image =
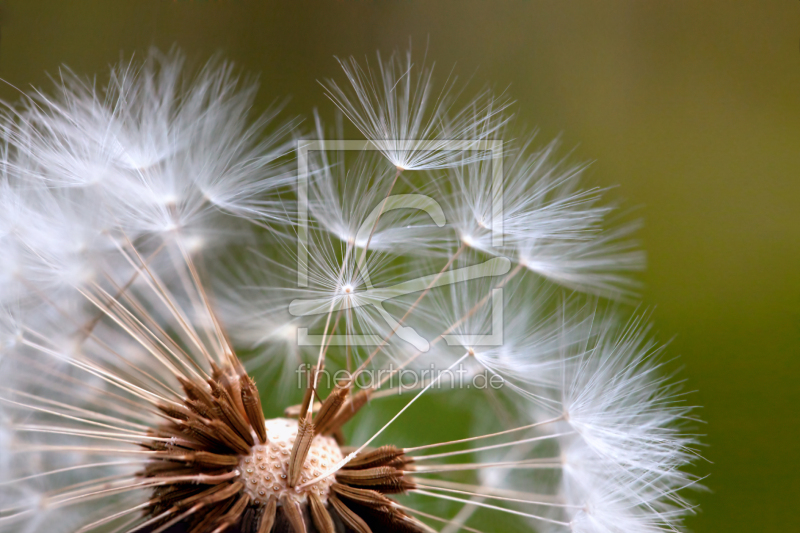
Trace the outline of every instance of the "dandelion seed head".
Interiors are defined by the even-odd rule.
[[[308,176],[293,176],[291,139],[305,138],[294,120],[279,124],[273,110],[258,118],[249,113],[256,89],[225,62],[213,61],[191,76],[180,54],[152,52],[143,62],[115,66],[105,87],[64,70],[54,96],[37,91],[0,121],[0,359],[5,380],[0,392],[0,527],[23,531],[250,533],[255,531],[417,533],[467,529],[474,514],[532,524],[537,530],[594,533],[678,530],[692,506],[682,494],[698,480],[683,469],[697,458],[688,425],[693,415],[658,359],[663,348],[650,336],[645,317],[621,322],[582,295],[564,296],[563,288],[616,297],[633,293],[628,274],[641,266],[642,255],[629,237],[633,226],[614,224],[598,189],[585,189],[579,181],[584,168],[557,157],[555,142],[536,149],[531,138],[505,143],[501,161],[492,161],[495,137],[511,138],[507,100],[484,93],[463,107],[454,77],[437,87],[425,62],[396,54],[371,68],[343,59],[347,89],[329,81],[326,93],[375,148],[351,160],[340,154],[341,123],[331,133],[316,116],[316,148],[307,154]],[[438,421],[469,410],[475,423],[467,437],[440,441],[447,428]],[[307,200],[308,226],[293,218],[301,202]],[[284,418],[265,418],[265,410],[284,409]],[[408,423],[413,411],[429,424]]]

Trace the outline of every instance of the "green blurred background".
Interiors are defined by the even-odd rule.
[[[473,77],[473,89],[488,83],[508,90],[517,101],[521,121],[541,129],[542,140],[559,135],[580,159],[595,160],[589,172],[592,182],[620,186],[613,194],[639,209],[647,224],[640,234],[650,259],[642,302],[653,309],[659,337],[673,340],[669,353],[680,356],[684,374],[706,421],[707,493],[698,496],[702,512],[687,523],[694,531],[786,531],[799,522],[793,509],[800,495],[798,391],[800,331],[800,83],[800,1],[466,1],[322,2],[122,0],[48,1],[0,1],[0,78],[20,89],[48,86],[47,77],[65,63],[78,73],[105,75],[108,65],[154,45],[164,48],[176,44],[198,63],[217,51],[263,79],[260,104],[289,96],[288,112],[307,115],[314,105],[331,110],[315,80],[339,74],[333,55],[362,57],[407,46],[409,38],[439,64],[442,75],[456,62],[459,74]],[[0,97],[7,101],[19,98],[13,87],[3,85]]]

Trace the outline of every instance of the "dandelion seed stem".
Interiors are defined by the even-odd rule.
[[[535,459],[523,461],[508,461],[488,463],[472,463],[440,464],[430,465],[424,468],[417,468],[413,471],[415,475],[435,474],[447,472],[465,471],[494,468],[523,469],[558,469],[564,467],[560,458],[548,458],[546,459]]]
[[[111,522],[121,517],[147,507],[151,505],[150,502],[146,502],[133,507],[105,517],[87,525],[79,529],[74,533],[84,533],[104,524]]]
[[[426,449],[451,445],[474,441],[493,437],[515,432],[534,428],[563,420],[563,415],[555,418],[548,420],[499,432],[495,433],[457,440],[431,444],[410,448],[404,448],[404,452],[407,454]]]
[[[126,241],[137,259],[139,264],[117,243],[117,246],[121,254],[134,269],[138,272],[147,274],[141,276],[154,293],[159,299],[171,312],[183,331],[209,362],[213,360],[200,338],[199,335],[192,325],[191,321],[181,310],[174,297],[166,287],[161,283],[141,256],[128,237],[125,236]]]
[[[474,497],[476,496],[482,498],[517,503],[524,503],[534,505],[562,508],[567,508],[580,509],[581,506],[572,505],[535,500],[498,496],[485,493],[468,491],[442,487],[438,486],[415,483],[416,486],[420,488]]]
[[[80,329],[82,336],[81,343],[85,341],[92,336],[93,331],[104,315],[102,311],[96,314],[94,318],[85,323]],[[134,272],[127,281],[121,286],[118,289],[114,299],[119,299],[132,285],[139,276],[139,271],[134,271]],[[147,261],[150,262],[162,251],[166,243],[162,243],[147,257]]]
[[[367,252],[373,236],[392,190],[398,179],[402,171],[399,167],[388,189],[372,227],[369,236],[362,252],[361,261],[365,261]],[[324,360],[327,350],[326,340],[328,332],[328,328],[336,300],[337,299],[333,298],[331,304],[326,320],[317,366],[321,370],[324,365]],[[337,284],[337,288],[341,285],[343,273],[351,250],[354,245],[348,243],[346,253],[342,263]],[[314,384],[313,388],[316,390],[318,376],[315,376]]]
[[[387,191],[381,206],[381,208],[377,215],[370,232],[369,236],[362,252],[361,263],[366,259],[366,255],[373,236],[384,210],[389,197],[403,169],[398,167],[395,175]]]
[[[457,531],[467,531],[473,533],[484,533],[483,531],[460,524],[453,520],[446,519],[405,506],[395,503],[394,507],[398,508],[429,519],[439,522],[457,526]]]
[[[430,492],[423,490],[416,489],[411,491],[412,492],[422,495],[466,504],[485,508],[524,517],[536,519],[545,522],[563,526],[569,527],[570,523],[555,520],[533,514],[513,510],[477,501],[458,498]]]
[[[359,367],[354,374],[353,380],[357,379],[358,375],[365,370],[367,366],[379,352],[383,350],[389,341],[400,328],[404,322],[416,308],[423,298],[427,295],[438,280],[450,267],[467,246],[463,242],[456,251],[450,258],[440,271],[433,277],[428,285],[400,319],[390,333],[382,340],[380,344],[367,358]]]
[[[430,342],[431,348],[440,342],[443,338],[471,316],[481,307],[487,303],[490,298],[492,293],[490,292],[478,302],[463,316]],[[390,372],[379,381],[373,388],[375,390],[379,389],[396,374],[402,370],[414,361],[425,352],[418,351],[397,367]],[[523,265],[518,264],[515,268],[508,273],[493,289],[503,288],[510,280],[522,271]]]
[[[11,484],[56,474],[78,470],[101,467],[111,466],[134,465],[141,465],[141,462],[137,461],[113,461],[111,462],[106,462],[77,465],[60,469],[43,472],[3,482],[0,482],[0,486]]]
[[[425,478],[414,482],[418,484],[423,483],[438,488],[447,488],[477,492],[483,492],[478,496],[482,497],[488,495],[505,496],[515,498],[535,499],[546,504],[560,504],[564,500],[561,496],[553,494],[542,494],[510,489],[504,489],[491,486],[476,484],[471,484],[434,478]]]
[[[573,434],[576,432],[572,431],[570,432],[566,432],[529,438],[476,448],[423,456],[419,456],[413,457],[417,461],[442,458],[455,456],[489,450],[496,449],[549,439]]]
[[[314,377],[312,389],[317,390],[319,373],[324,367],[324,361],[326,353],[326,341],[328,334],[328,330],[333,312],[337,299],[335,297],[331,299],[331,304],[327,314],[325,326],[323,330],[323,335],[318,358],[317,365],[318,372]],[[345,268],[350,254],[353,248],[352,244],[348,243],[346,249],[345,255],[342,262],[336,286],[337,291],[341,286]],[[312,409],[310,405],[308,409]]]

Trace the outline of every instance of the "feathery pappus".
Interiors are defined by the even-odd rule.
[[[602,204],[602,190],[581,186],[583,167],[555,159],[556,144],[535,149],[532,136],[497,146],[497,138],[514,138],[509,101],[485,91],[466,101],[453,78],[437,89],[432,68],[416,65],[411,53],[378,60],[377,71],[343,59],[346,83],[325,82],[325,93],[370,145],[352,158],[340,151],[341,125],[330,130],[316,114],[314,131],[304,133],[300,120],[280,118],[279,107],[254,117],[255,84],[226,62],[212,61],[192,75],[180,53],[152,51],[143,61],[120,64],[102,87],[66,70],[51,91],[35,91],[5,110],[0,127],[0,511],[0,531],[90,533],[399,533],[521,531],[597,533],[678,531],[693,506],[684,493],[699,481],[686,467],[697,459],[693,412],[667,370],[644,317],[625,318],[618,300],[636,297],[631,272],[642,268],[644,257],[630,237],[633,224],[610,225],[611,206]]]

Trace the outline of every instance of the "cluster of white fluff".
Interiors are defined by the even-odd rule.
[[[115,299],[152,317],[150,324],[182,341],[181,327],[217,327],[210,316],[194,312],[197,296],[187,289],[186,256],[203,266],[210,297],[237,349],[252,354],[246,363],[262,389],[281,409],[296,399],[298,365],[316,362],[326,342],[328,368],[367,369],[445,367],[462,360],[471,377],[484,373],[502,381],[502,390],[473,391],[449,387],[435,405],[474,403],[483,433],[519,431],[501,441],[480,441],[466,451],[487,464],[473,469],[474,492],[434,491],[448,532],[484,515],[507,514],[538,529],[591,533],[680,530],[682,518],[693,509],[681,490],[697,482],[684,468],[695,459],[694,437],[685,431],[691,411],[662,367],[660,351],[640,318],[619,320],[620,306],[599,312],[604,297],[634,299],[636,283],[628,274],[643,267],[643,255],[629,237],[636,224],[608,225],[614,209],[601,201],[602,189],[581,187],[584,167],[557,158],[557,143],[535,148],[533,135],[503,142],[499,159],[487,143],[514,137],[507,100],[485,92],[465,102],[453,76],[443,87],[435,85],[432,70],[396,53],[370,70],[352,59],[341,61],[348,83],[325,82],[327,96],[376,149],[349,155],[336,148],[342,125],[328,132],[319,117],[305,136],[298,121],[277,121],[273,111],[253,118],[254,83],[242,83],[231,65],[215,61],[189,77],[179,54],[151,53],[144,62],[115,67],[103,88],[67,71],[56,82],[57,91],[35,92],[5,112],[0,129],[0,376],[0,531],[70,531],[145,497],[125,494],[107,508],[49,505],[49,495],[61,486],[140,467],[141,458],[88,451],[86,435],[32,428],[38,422],[90,417],[95,428],[136,411],[135,397],[117,405],[99,405],[93,390],[109,389],[118,375],[157,379],[160,366],[135,338],[142,331],[104,319],[98,309]],[[298,188],[293,149],[308,138],[331,142],[330,149],[310,152],[304,190]],[[133,266],[141,264],[173,291],[186,310],[165,312],[165,298]],[[427,444],[425,428],[403,427],[404,445]],[[309,227],[299,226],[297,198],[307,197]],[[306,257],[308,282],[298,287],[297,261]],[[383,423],[353,430],[368,439]],[[317,345],[298,345],[301,334],[317,337]],[[99,373],[84,362],[102,363],[109,374]],[[501,168],[502,198],[495,180]]]
[[[110,81],[102,89],[69,72],[62,72],[56,95],[38,91],[7,111],[0,126],[3,139],[0,208],[0,256],[3,263],[0,302],[4,307],[33,298],[40,300],[76,296],[74,288],[110,274],[121,281],[131,271],[117,251],[122,244],[156,237],[174,241],[194,252],[243,236],[233,217],[261,222],[283,216],[286,207],[277,194],[292,181],[282,157],[290,150],[291,123],[268,128],[275,116],[272,112],[253,120],[249,117],[256,85],[241,82],[230,64],[212,62],[191,79],[182,71],[183,58],[175,53],[166,56],[153,52],[143,64],[122,65],[111,71]]]

